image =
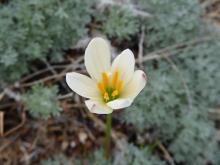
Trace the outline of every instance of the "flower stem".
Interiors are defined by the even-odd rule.
[[[106,130],[105,145],[105,155],[106,159],[109,159],[110,154],[110,150],[111,136],[112,121],[112,114],[108,114],[106,117]]]

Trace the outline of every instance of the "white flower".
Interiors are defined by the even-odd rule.
[[[128,49],[124,50],[121,54],[116,57],[111,66],[111,55],[109,46],[107,41],[101,38],[93,38],[86,48],[84,60],[86,68],[91,78],[87,76],[75,72],[67,73],[66,76],[66,81],[69,87],[75,92],[81,96],[89,99],[84,102],[88,108],[92,113],[103,114],[108,114],[113,112],[113,110],[118,109],[124,108],[130,106],[134,99],[140,92],[144,87],[146,83],[147,78],[145,74],[142,70],[138,70],[134,71],[135,63],[135,59],[132,51]]]

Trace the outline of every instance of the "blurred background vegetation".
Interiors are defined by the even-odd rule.
[[[220,165],[220,154],[219,145],[220,135],[218,130],[220,118],[220,23],[220,0],[119,0],[2,0],[0,4],[0,111],[1,123],[0,134],[0,164],[5,165],[29,164],[52,165],[90,164],[97,165]],[[72,93],[65,83],[65,73],[71,71],[86,73],[83,61],[84,50],[90,39],[96,36],[101,36],[108,39],[112,45],[113,57],[124,49],[129,47],[135,53],[137,66],[145,70],[148,77],[148,84],[129,109],[113,112],[113,124],[111,157],[108,161],[103,158],[102,146],[104,135],[104,125],[105,116],[90,114],[84,105],[83,99]]]

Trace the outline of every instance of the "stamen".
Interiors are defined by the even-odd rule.
[[[107,92],[105,91],[105,87],[104,87],[103,83],[99,82],[101,83],[98,83],[98,87],[102,93],[103,93]]]
[[[114,90],[111,95],[112,95],[113,99],[115,97],[119,94],[118,90]]]
[[[109,96],[107,92],[105,92],[103,97],[104,97],[105,102],[109,101],[110,97],[109,99]]]
[[[101,93],[102,93],[103,101],[106,103],[110,101],[114,100],[118,98],[120,94],[120,92],[122,89],[123,84],[121,80],[119,79],[119,75],[118,71],[114,71],[116,72],[113,72],[111,79],[109,79],[108,74],[106,72],[102,72],[102,80],[98,83],[98,87]]]
[[[109,87],[108,86],[108,77],[106,72],[103,72],[102,75],[102,80],[105,88]]]
[[[118,71],[115,71],[112,79],[112,88],[115,89],[116,87],[116,86],[118,79]]]
[[[117,88],[118,92],[120,92],[122,88],[122,81],[120,79],[118,82]]]

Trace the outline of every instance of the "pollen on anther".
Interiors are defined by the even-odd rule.
[[[109,96],[107,92],[105,92],[103,97],[104,97],[105,102],[109,101],[110,97],[109,99]]]
[[[114,90],[111,95],[113,96],[111,97],[114,97],[118,96],[119,93],[118,90]]]

